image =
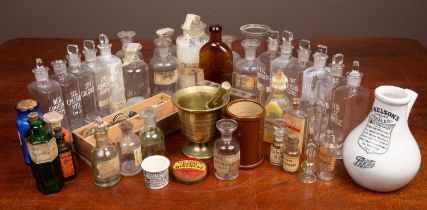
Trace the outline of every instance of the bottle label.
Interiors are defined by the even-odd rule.
[[[28,152],[32,161],[37,164],[40,164],[50,162],[54,160],[58,155],[58,150],[56,140],[55,138],[51,138],[48,142],[40,144],[36,144],[34,145],[28,142],[27,141],[27,146]]]
[[[94,86],[93,81],[89,81],[85,83],[81,89],[81,90],[80,94],[82,98],[89,96],[91,96],[94,92]]]
[[[236,74],[235,83],[236,83],[236,87],[240,88],[247,91],[251,91],[255,88],[257,84],[256,81],[257,81],[257,77],[256,76],[252,76]]]
[[[283,118],[283,119],[286,123],[285,128],[285,132],[287,135],[292,134],[296,134],[299,141],[298,146],[300,153],[302,153],[303,145],[303,144],[305,140],[305,133],[306,119],[302,118],[299,118],[295,117],[288,113],[284,113]]]
[[[223,156],[225,155],[214,154],[214,167],[216,172],[220,174],[230,173],[231,172],[235,169],[239,167],[240,163],[240,152],[237,153],[233,155]]]
[[[116,155],[115,157],[109,160],[97,163],[96,166],[98,173],[97,177],[100,179],[104,179],[112,177],[118,175],[120,172],[120,165],[118,156]]]
[[[278,165],[283,163],[283,156],[284,150],[283,146],[282,148],[276,148],[272,146],[271,145],[270,152],[270,162],[273,164]]]
[[[333,103],[331,109],[330,121],[336,125],[340,127],[344,126],[343,125],[343,120],[339,118],[340,114],[340,108],[339,104]]]
[[[333,154],[329,148],[322,146],[320,146],[319,151],[319,167],[320,167],[322,171],[330,171],[334,170],[336,160],[336,156]]]
[[[64,103],[62,96],[58,96],[52,100],[52,106],[49,107],[49,112],[53,112],[54,111],[58,112],[62,114],[65,114]]]
[[[141,165],[142,161],[142,151],[140,146],[138,146],[134,151],[135,167],[137,167]]]
[[[112,108],[113,112],[118,111],[124,108],[125,108],[126,102],[125,92],[124,87],[123,74],[121,64],[119,64],[112,66],[108,66],[108,70],[111,72],[110,77],[111,86],[112,104]]]
[[[268,109],[268,108],[273,106],[267,106],[266,107],[266,115],[264,123],[264,141],[271,143],[274,137],[274,122],[275,120],[280,118],[281,116],[278,115],[277,112]],[[269,102],[269,104],[272,103],[276,104],[275,105],[274,107],[277,107],[276,106],[280,108],[277,102]]]
[[[164,72],[154,72],[154,84],[159,85],[169,85],[175,83],[178,79],[178,69],[176,69],[176,70]]]
[[[72,116],[76,116],[82,113],[81,97],[78,91],[76,90],[74,90],[69,93],[69,99],[66,100],[66,103],[68,107],[71,107],[71,114]],[[68,112],[67,114],[69,114]]]
[[[98,98],[103,98],[107,97],[110,91],[110,86],[108,80],[108,75],[103,75],[99,77],[98,77],[96,82],[97,84],[97,92]]]
[[[298,82],[296,78],[292,77],[289,77],[288,75],[288,81],[286,89],[286,93],[295,97],[299,97]]]
[[[299,166],[300,156],[294,157],[289,156],[285,153],[283,157],[283,169],[289,172],[294,172],[298,171]]]
[[[72,154],[71,151],[67,151],[69,152],[66,152],[59,154],[60,158],[61,165],[63,177],[66,178],[70,177],[75,175],[75,171]]]
[[[197,70],[198,72],[199,67],[199,63],[185,63],[181,62],[180,61],[179,66],[180,73],[185,74],[194,74]]]
[[[202,69],[199,69],[198,65],[200,65],[198,63],[194,64],[189,64],[180,62],[179,67],[179,88],[183,88],[188,87],[195,86],[195,84],[199,82],[204,80],[204,74]]]

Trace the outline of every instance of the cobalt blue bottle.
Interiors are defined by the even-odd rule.
[[[28,165],[30,165],[30,159],[27,148],[26,143],[26,133],[29,129],[29,125],[27,121],[28,119],[28,114],[31,112],[37,112],[39,116],[39,120],[40,118],[41,120],[42,114],[39,109],[39,107],[37,101],[30,99],[25,99],[20,101],[19,101],[17,105],[16,106],[16,110],[18,114],[16,121],[16,125],[18,130],[18,135],[19,139],[22,149],[25,162]]]

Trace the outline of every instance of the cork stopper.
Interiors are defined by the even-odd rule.
[[[19,101],[16,106],[16,109],[23,112],[33,109],[38,105],[37,102],[37,101],[30,99],[26,99]]]
[[[30,122],[33,121],[38,120],[38,113],[36,112],[32,112],[28,114],[28,119]]]
[[[120,128],[122,133],[125,134],[131,133],[134,126],[131,122],[127,121],[122,121],[124,122],[119,123],[119,128]]]
[[[54,112],[49,112],[43,115],[43,121],[49,124],[53,124],[61,122],[63,118],[63,114],[59,113],[60,112],[52,111]]]

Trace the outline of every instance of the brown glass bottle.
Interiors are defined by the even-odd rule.
[[[231,78],[233,69],[233,61],[232,52],[230,48],[221,40],[222,27],[219,25],[213,25],[209,27],[210,35],[210,39],[201,49],[199,55],[199,68],[204,70],[204,79],[218,83],[225,81],[231,82]]]

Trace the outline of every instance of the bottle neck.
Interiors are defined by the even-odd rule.
[[[252,61],[256,59],[256,48],[252,48],[253,47],[249,48],[245,48],[245,56],[246,60]]]
[[[223,131],[221,134],[221,139],[226,142],[230,142],[232,139],[232,132],[227,132]]]
[[[100,53],[101,57],[110,57],[111,55],[111,46],[103,46],[98,49],[100,49]]]
[[[222,42],[221,32],[217,31],[215,32],[211,32],[210,35],[210,42],[214,42],[219,43],[217,42]]]
[[[148,129],[152,129],[156,127],[156,121],[155,117],[153,118],[144,118],[144,128]]]
[[[31,134],[30,139],[30,143],[32,143],[36,141],[48,141],[49,139],[49,134],[48,134],[46,126],[44,126],[43,122],[40,120],[35,120],[37,121],[30,122]]]

